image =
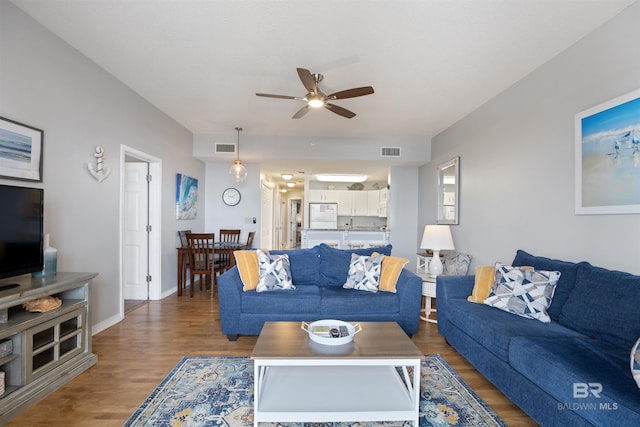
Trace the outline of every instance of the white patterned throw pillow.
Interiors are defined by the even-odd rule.
[[[631,361],[630,359],[632,375],[635,381],[640,389],[640,337],[634,345],[631,352]]]
[[[384,255],[364,256],[353,253],[351,257],[347,281],[343,286],[343,288],[361,290],[372,292],[377,292],[378,290],[382,261]]]
[[[257,253],[259,268],[259,282],[256,288],[256,292],[296,289],[292,282],[289,258],[287,254],[279,255],[271,255],[263,250],[257,249]]]
[[[551,320],[546,310],[551,304],[555,289],[561,273],[557,271],[532,270],[509,266],[497,262],[494,284],[490,294],[484,301],[485,304],[498,308],[504,311],[524,317],[538,320],[548,324]]]

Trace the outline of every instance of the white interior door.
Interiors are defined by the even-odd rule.
[[[149,246],[148,227],[149,185],[147,179],[149,165],[145,162],[126,162],[124,205],[124,281],[123,295],[124,299],[139,300],[148,300],[149,292],[147,278],[149,274]]]

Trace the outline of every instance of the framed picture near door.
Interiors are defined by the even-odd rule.
[[[0,177],[19,180],[42,182],[42,170],[43,138],[44,132],[39,129],[4,118],[0,117]]]
[[[575,121],[575,214],[623,214],[640,213],[640,89],[634,91],[576,114]]]

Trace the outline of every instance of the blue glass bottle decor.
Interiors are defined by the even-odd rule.
[[[45,234],[44,241],[44,250],[43,255],[44,261],[43,266],[43,270],[32,274],[33,277],[46,277],[55,275],[57,272],[57,249],[50,246],[49,234]]]

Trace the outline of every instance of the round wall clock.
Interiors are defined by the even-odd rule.
[[[226,205],[230,206],[234,206],[238,204],[239,203],[241,199],[241,195],[238,189],[234,188],[228,188],[223,191],[222,196],[223,201]]]

